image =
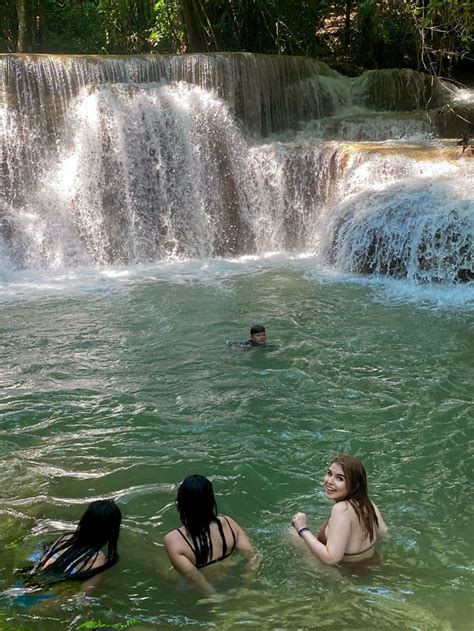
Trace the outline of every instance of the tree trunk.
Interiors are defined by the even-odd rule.
[[[16,0],[17,13],[18,17],[18,30],[17,51],[21,53],[22,52],[28,52],[27,14],[26,5],[26,0]]]
[[[187,37],[188,52],[204,52],[208,51],[208,47],[206,41],[204,29],[203,29],[198,0],[181,0],[181,3]]]
[[[45,52],[46,36],[46,21],[45,0],[37,0],[36,4],[37,8],[35,18],[35,50],[41,52]]]
[[[16,0],[16,5],[18,21],[18,28],[17,51],[20,52],[45,51],[45,27],[46,23],[45,16],[45,0]]]
[[[346,3],[345,17],[344,36],[344,40],[345,48],[348,49],[350,44],[350,40],[351,18],[352,4],[352,0],[347,0]]]

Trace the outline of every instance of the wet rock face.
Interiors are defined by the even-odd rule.
[[[451,269],[450,285],[457,282],[466,283],[474,280],[474,271],[472,267],[463,267],[471,263],[471,258],[469,254],[469,244],[465,245],[459,252],[454,251],[450,254],[445,254],[441,262],[426,252],[433,250],[433,242],[426,240],[421,241],[417,246],[415,252],[408,250],[404,256],[400,257],[399,253],[394,251],[385,240],[376,234],[372,234],[370,245],[366,251],[357,251],[350,266],[351,271],[364,274],[376,274],[380,276],[389,276],[395,278],[407,278],[410,274],[410,264],[415,259],[417,263],[418,271],[412,276],[412,280],[428,281],[432,283],[446,283],[446,267]]]
[[[368,70],[355,80],[353,90],[354,94],[353,99],[354,103],[359,104],[378,111],[397,111],[434,110],[445,105],[452,100],[452,92],[446,84],[436,78],[408,69]]]
[[[456,102],[445,106],[435,111],[432,115],[432,119],[438,136],[442,138],[461,138],[467,134],[474,146],[474,99],[472,103],[466,102]]]
[[[427,195],[419,190],[405,191],[397,196],[394,191],[390,196],[379,194],[369,202],[363,194],[350,205],[344,205],[339,217],[333,224],[325,252],[326,261],[344,271],[407,279],[417,282],[451,284],[474,281],[473,253],[474,215],[472,204],[461,204],[455,209],[444,211],[442,202],[449,203],[442,189]],[[417,199],[426,203],[424,207],[415,203]],[[368,205],[372,208],[365,212]]]

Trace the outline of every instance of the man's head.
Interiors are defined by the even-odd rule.
[[[266,334],[265,327],[261,325],[256,324],[251,327],[250,332],[250,338],[253,344],[260,345],[266,345]]]

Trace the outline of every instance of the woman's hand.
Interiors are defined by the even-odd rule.
[[[292,523],[293,526],[297,532],[302,528],[305,528],[307,525],[307,519],[306,514],[302,512],[298,512],[293,516]]]

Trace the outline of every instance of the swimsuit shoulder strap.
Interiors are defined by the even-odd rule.
[[[229,521],[226,516],[222,516],[227,523],[231,532],[233,541],[231,550],[228,549],[224,531],[223,526],[219,517],[216,518],[217,525],[222,542],[222,555],[216,559],[212,559],[206,562],[196,566],[197,567],[203,567],[211,565],[221,561],[229,557],[233,552],[235,548],[236,543],[236,539],[235,534]]]
[[[232,535],[233,542],[231,552],[230,550],[229,554],[233,552],[235,548],[236,544],[236,539],[234,531],[227,517],[225,516],[223,516],[227,523],[229,527],[230,531]]]
[[[180,529],[176,529],[186,542],[195,556],[196,562],[195,564],[197,568],[203,567],[208,564],[208,559],[203,557],[203,551],[199,548],[193,546],[186,536],[182,533]],[[213,540],[209,539],[209,549],[208,553],[212,558],[212,541]]]
[[[196,551],[191,543],[187,538],[181,531],[179,528],[175,530],[181,535],[184,540],[188,545],[197,559],[197,555]]]

